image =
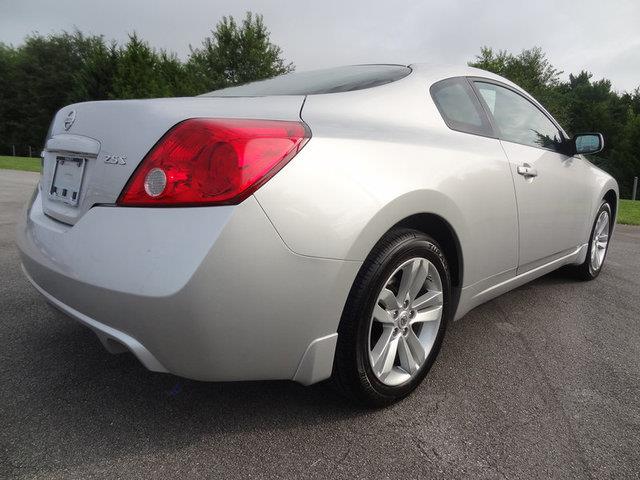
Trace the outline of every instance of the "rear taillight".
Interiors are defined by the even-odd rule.
[[[253,193],[295,156],[309,138],[308,130],[302,122],[263,120],[233,119],[191,119],[180,123],[167,132],[145,157],[125,187],[117,202],[121,206],[176,206],[237,204]]]

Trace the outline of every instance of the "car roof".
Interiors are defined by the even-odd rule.
[[[523,90],[512,82],[505,78],[491,72],[481,69],[464,65],[427,63],[414,63],[407,65],[413,70],[412,74],[416,74],[421,76],[427,80],[433,83],[446,78],[466,76],[475,77],[481,77],[502,82],[521,91]]]

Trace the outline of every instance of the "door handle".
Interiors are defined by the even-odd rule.
[[[523,165],[517,167],[517,173],[524,176],[525,178],[530,177],[535,177],[539,174],[538,173],[536,169],[527,164],[523,164]]]

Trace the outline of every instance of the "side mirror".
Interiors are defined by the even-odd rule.
[[[603,150],[604,146],[604,141],[602,133],[584,133],[582,134],[576,134],[571,141],[573,148],[575,154],[594,154]]]

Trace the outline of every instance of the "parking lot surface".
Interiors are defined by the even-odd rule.
[[[131,354],[112,356],[104,350],[92,332],[48,306],[23,277],[14,240],[15,222],[37,179],[37,175],[0,169],[0,478],[248,478],[363,478],[638,478],[640,474],[640,227],[617,227],[603,273],[594,282],[582,283],[553,273],[481,306],[450,326],[440,355],[427,379],[412,396],[392,407],[377,411],[359,411],[323,384],[306,388],[290,382],[202,383],[146,371]]]

